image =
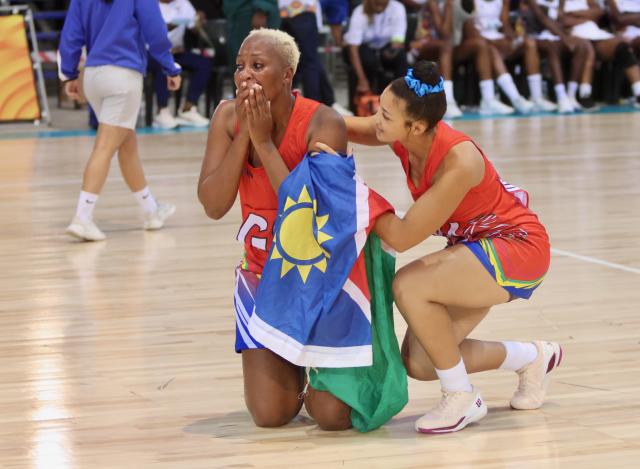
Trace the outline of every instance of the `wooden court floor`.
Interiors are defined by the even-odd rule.
[[[233,350],[234,326],[232,307],[233,270],[242,249],[234,239],[239,222],[238,206],[219,223],[207,219],[196,200],[196,184],[206,133],[172,133],[140,136],[140,146],[151,187],[159,198],[176,203],[178,211],[162,232],[142,232],[135,202],[114,168],[96,210],[96,221],[109,237],[105,243],[85,244],[69,240],[62,234],[74,211],[83,166],[92,145],[92,137],[0,140],[0,468],[107,468],[318,467],[566,468],[639,467],[640,443],[640,113],[627,114],[470,121],[454,125],[475,137],[507,181],[530,190],[533,206],[549,230],[554,248],[551,270],[532,300],[497,307],[473,335],[480,338],[523,340],[541,338],[562,342],[567,353],[542,410],[523,412],[509,410],[508,401],[516,385],[516,374],[499,371],[472,376],[491,409],[486,419],[456,434],[430,436],[415,434],[412,422],[439,399],[437,383],[410,382],[410,404],[386,426],[367,435],[355,432],[323,433],[304,414],[283,429],[256,429],[244,407],[240,360]],[[399,164],[388,149],[355,148],[364,179],[403,211],[411,202]],[[399,266],[442,245],[440,241],[432,240],[398,257]],[[406,324],[396,315],[397,334],[402,337]]]

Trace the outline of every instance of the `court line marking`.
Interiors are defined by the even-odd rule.
[[[620,270],[631,273],[640,274],[640,269],[627,266],[603,260],[589,256],[586,256],[555,248],[551,248],[551,253],[562,256],[569,257],[587,262],[604,266],[614,269]]]

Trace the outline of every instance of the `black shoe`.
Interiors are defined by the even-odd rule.
[[[577,100],[579,104],[580,104],[584,111],[592,111],[597,109],[597,105],[593,98],[590,96],[586,97],[578,97]]]

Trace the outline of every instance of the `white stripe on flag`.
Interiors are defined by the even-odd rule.
[[[371,324],[371,319],[370,302],[362,292],[359,287],[348,278],[343,287],[343,289],[352,299],[356,303],[367,319]]]
[[[249,324],[249,333],[259,342],[270,350],[296,365],[301,366],[338,368],[371,366],[373,362],[372,345],[327,347],[322,346],[304,345],[266,323],[254,311]]]
[[[356,183],[356,214],[357,218],[356,223],[356,232],[354,236],[356,245],[357,255],[359,255],[364,247],[367,237],[366,230],[369,224],[369,207],[368,203],[369,189],[360,178],[357,174],[353,176]]]

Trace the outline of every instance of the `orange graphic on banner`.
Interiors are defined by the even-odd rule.
[[[29,51],[23,16],[19,15],[1,16],[0,18],[0,121],[35,120],[40,119],[40,113],[32,64]]]

